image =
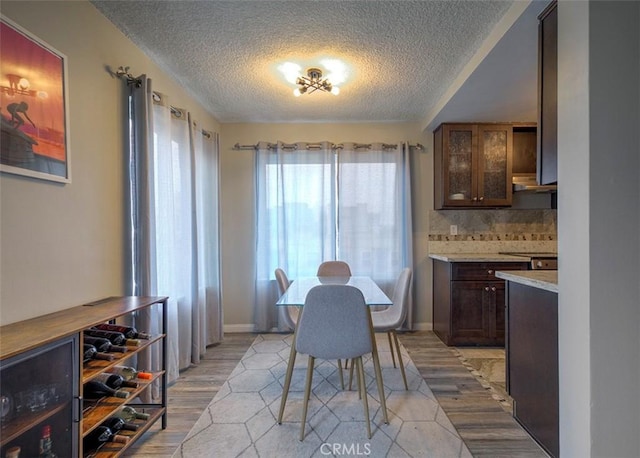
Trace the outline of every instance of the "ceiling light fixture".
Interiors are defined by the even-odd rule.
[[[318,90],[331,93],[335,95],[339,95],[340,89],[336,86],[335,86],[326,78],[322,77],[322,71],[317,68],[309,68],[307,71],[307,76],[299,76],[296,81],[296,84],[300,86],[294,90],[294,95],[297,97],[305,93],[312,93]]]

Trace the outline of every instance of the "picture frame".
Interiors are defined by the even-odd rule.
[[[0,91],[1,142],[0,149],[0,171],[35,178],[63,183],[71,183],[71,176],[67,57],[62,53],[3,15],[0,15]]]

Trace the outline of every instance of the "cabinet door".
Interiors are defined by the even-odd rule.
[[[489,282],[463,281],[452,281],[451,295],[452,311],[451,310],[452,330],[451,345],[491,345],[500,346],[504,345],[505,327],[505,285],[503,281]]]
[[[0,373],[0,395],[2,406],[0,422],[1,427],[0,442],[0,456],[4,457],[10,449],[20,448],[20,456],[31,457],[39,456],[40,441],[47,430],[50,440],[51,449],[58,457],[68,457],[77,456],[78,432],[78,371],[77,367],[78,349],[77,337],[70,337],[35,349],[2,361]]]
[[[478,125],[478,164],[477,168],[478,182],[478,203],[485,206],[510,206],[512,202],[512,150],[513,140],[512,125]]]
[[[505,314],[506,310],[505,305],[505,283],[501,281],[502,282],[496,282],[490,285],[493,312],[494,322],[490,332],[491,338],[497,346],[503,346],[505,343],[505,335],[506,323]]]
[[[488,285],[484,282],[464,281],[452,281],[451,295],[452,311],[451,310],[452,332],[452,344],[456,345],[475,344],[480,344],[485,343],[488,338],[490,325],[490,302],[487,298],[489,293],[484,288]]]
[[[557,30],[558,24],[556,2],[554,1],[543,11],[539,17],[538,83],[539,111],[538,153],[537,174],[538,183],[544,185],[557,183],[557,70],[558,66],[557,47]]]
[[[477,149],[477,125],[452,124],[443,126],[442,169],[444,189],[443,201],[445,206],[471,206],[477,196],[477,184],[475,171],[477,158],[475,153]]]

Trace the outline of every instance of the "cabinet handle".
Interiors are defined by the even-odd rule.
[[[496,291],[496,287],[494,286],[495,287],[491,287],[491,291],[495,292]]]
[[[473,201],[477,201],[479,199],[477,197],[473,197],[472,199]]]
[[[493,273],[493,269],[492,271],[491,269],[487,271],[489,275],[492,275]]]
[[[485,287],[485,291],[489,291],[490,288],[487,286]]]
[[[481,200],[481,203],[484,199],[484,198],[482,195],[479,199],[480,202]]]

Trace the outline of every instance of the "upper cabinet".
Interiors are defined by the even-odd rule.
[[[545,185],[557,183],[557,24],[557,4],[554,0],[539,16],[538,81],[539,110],[538,129],[538,153],[537,176],[538,184]]]
[[[439,126],[434,133],[434,192],[436,209],[459,208],[503,207],[512,205],[512,165],[513,127],[509,124],[450,124],[446,123]]]

